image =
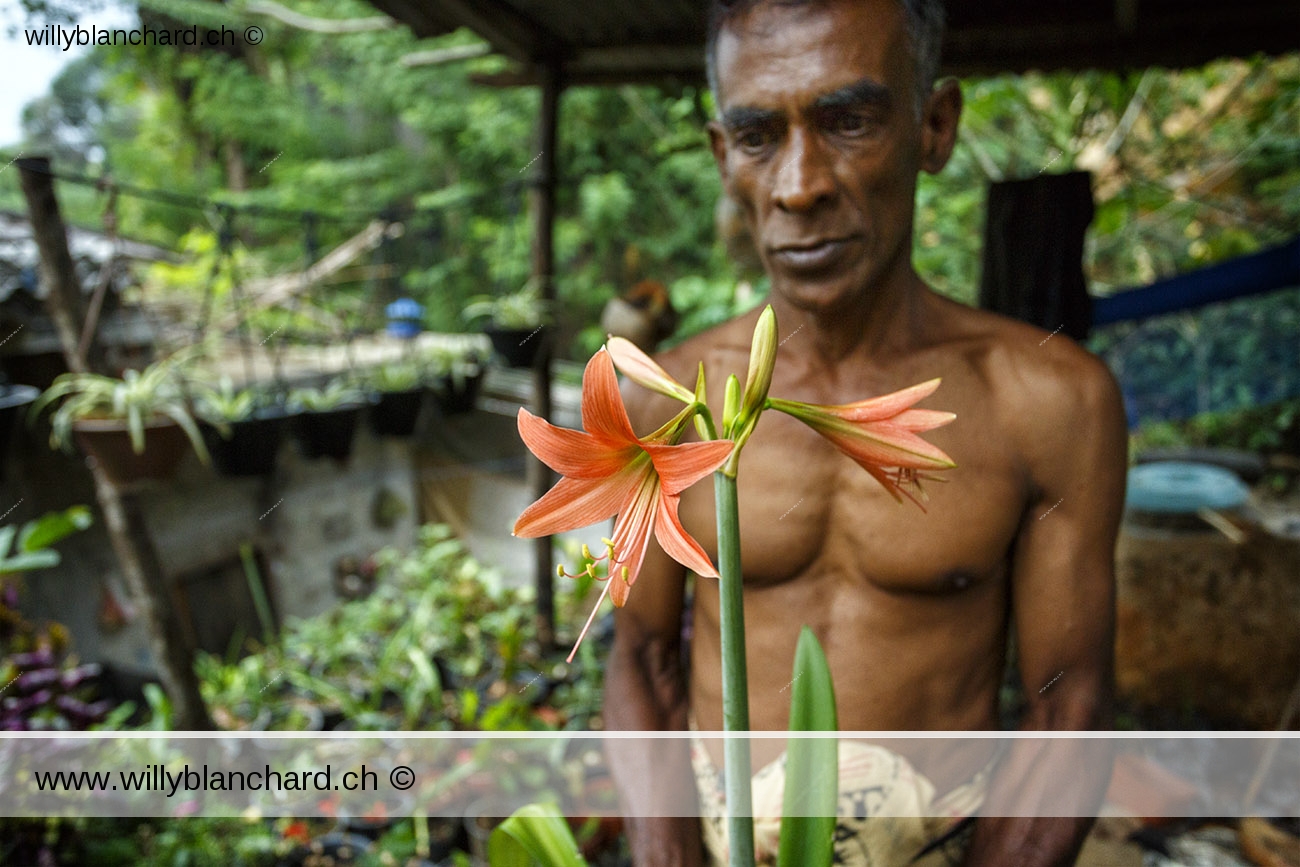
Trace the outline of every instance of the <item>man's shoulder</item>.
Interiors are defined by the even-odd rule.
[[[966,350],[964,354],[975,364],[998,400],[1015,404],[1032,403],[1043,409],[1045,403],[1070,402],[1087,395],[1095,399],[1118,398],[1118,389],[1112,375],[1102,360],[1057,329],[1050,331],[995,313],[944,300],[947,341]]]
[[[1055,460],[1058,449],[1092,435],[1109,436],[1125,424],[1121,394],[1113,374],[1101,359],[1058,330],[1048,331],[993,312],[976,309],[945,300],[945,342],[962,354],[975,369],[996,412],[1006,426],[1006,432],[1022,444],[1021,453]]]

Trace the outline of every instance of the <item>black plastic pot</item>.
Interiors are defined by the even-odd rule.
[[[545,327],[540,327],[533,329],[503,329],[489,328],[485,330],[497,354],[503,358],[508,366],[515,368],[524,368],[531,367],[545,336]]]
[[[378,436],[407,437],[414,432],[423,403],[425,389],[414,389],[409,391],[395,392],[381,392],[375,398],[370,411],[370,423],[372,431]]]
[[[41,392],[34,387],[23,385],[12,385],[8,386],[0,386],[0,479],[3,479],[4,460],[13,429],[18,423],[18,418],[23,412],[25,407],[34,401]]]
[[[458,381],[449,376],[441,378],[436,388],[432,389],[438,407],[444,415],[456,415],[474,411],[484,375],[480,373],[473,377]]]
[[[248,419],[229,423],[230,436],[226,439],[215,426],[205,422],[202,427],[205,442],[217,469],[222,475],[239,477],[268,475],[273,472],[289,414],[281,408],[268,408],[256,412]]]
[[[344,462],[351,454],[354,435],[361,412],[361,406],[347,406],[325,411],[303,413],[293,418],[293,431],[303,457],[310,459],[328,457]]]

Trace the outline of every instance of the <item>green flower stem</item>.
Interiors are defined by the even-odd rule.
[[[714,475],[717,525],[718,531],[723,705],[724,727],[726,732],[749,732],[746,654],[744,628],[737,485],[735,476],[719,472]],[[755,862],[752,812],[751,767],[749,742],[747,738],[726,738],[725,743],[725,792],[728,815],[730,844],[729,867],[752,867]]]

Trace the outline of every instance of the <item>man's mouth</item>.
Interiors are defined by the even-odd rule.
[[[837,238],[833,239],[816,239],[808,241],[789,242],[773,248],[772,254],[774,259],[789,270],[804,272],[820,271],[834,265],[842,256],[852,242],[853,238]]]

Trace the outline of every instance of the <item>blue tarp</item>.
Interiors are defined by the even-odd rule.
[[[1121,385],[1131,427],[1145,421],[1185,419],[1200,413],[1238,410],[1300,396],[1300,240],[1300,236],[1286,244],[1095,301],[1095,327],[1088,344],[1107,361]]]
[[[1283,245],[1159,281],[1142,288],[1132,289],[1094,300],[1093,315],[1094,327],[1122,321],[1142,319],[1167,313],[1194,309],[1208,304],[1300,285],[1300,235]]]

